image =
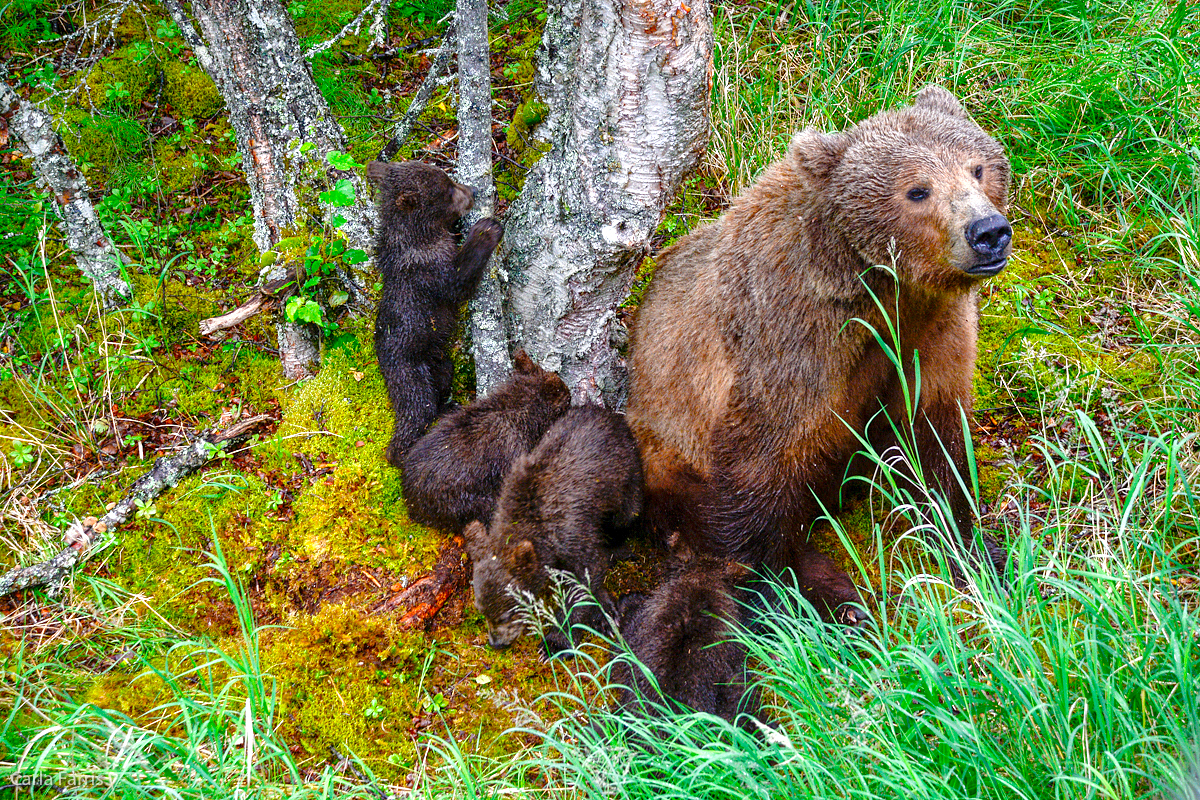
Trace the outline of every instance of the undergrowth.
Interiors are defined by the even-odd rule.
[[[178,31],[156,4],[59,3],[28,0],[0,8],[13,85],[54,114],[92,187],[100,219],[126,254],[134,303],[105,315],[57,237],[53,215],[26,162],[11,149],[0,152],[9,179],[0,184],[0,514],[5,566],[53,556],[71,519],[97,512],[189,432],[264,412],[279,426],[145,508],[72,581],[59,604],[37,594],[6,602],[0,640],[0,785],[86,797],[756,797],[1104,798],[1193,796],[1198,749],[1197,482],[1200,420],[1200,6],[1154,0],[977,3],[960,0],[714,4],[713,136],[702,172],[691,179],[658,233],[665,244],[714,215],[778,156],[800,127],[843,128],[936,82],[951,88],[1013,159],[1015,251],[1008,270],[982,287],[971,487],[980,526],[1013,553],[1006,586],[979,578],[956,590],[931,542],[942,525],[938,503],[890,473],[896,454],[879,454],[874,493],[817,534],[864,587],[873,620],[860,636],[826,626],[790,591],[742,633],[767,700],[761,728],[675,711],[638,719],[612,709],[608,649],[591,645],[567,661],[543,665],[531,640],[501,654],[483,648],[484,623],[466,602],[437,633],[407,631],[374,607],[429,570],[443,540],[406,519],[397,475],[380,461],[389,417],[365,319],[347,319],[317,379],[297,388],[279,378],[268,319],[255,320],[221,343],[198,338],[195,325],[245,294],[259,270],[239,158],[213,86],[188,56]],[[367,34],[336,42],[313,66],[361,163],[377,151],[423,76],[447,3],[411,1],[388,9],[393,59],[371,59]],[[544,11],[523,0],[492,31],[501,199],[516,197],[545,110],[530,89]],[[453,97],[440,88],[403,153],[448,167],[453,161]],[[331,37],[361,6],[343,2],[290,4],[306,44]],[[114,34],[65,53],[86,18]]]

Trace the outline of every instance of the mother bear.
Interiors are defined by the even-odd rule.
[[[1013,230],[1005,217],[1011,169],[1001,146],[978,126],[951,92],[932,85],[919,92],[913,105],[879,113],[840,133],[821,133],[809,128],[795,135],[784,158],[772,165],[716,222],[706,223],[663,252],[632,329],[628,418],[643,453],[648,521],[662,532],[676,532],[689,547],[753,565],[794,568],[811,601],[828,616],[855,623],[858,594],[848,576],[808,544],[809,528],[824,507],[834,509],[844,477],[864,465],[854,463],[862,435],[881,453],[897,443],[897,432],[915,442],[924,481],[952,512],[952,557],[977,552],[970,503],[958,475],[969,485],[961,414],[970,410],[978,324],[976,285],[1006,267]],[[1007,554],[993,540],[980,536],[988,561],[1002,572]],[[875,331],[891,348],[896,329],[905,382],[876,339]],[[911,395],[915,414],[906,412],[905,393]]]

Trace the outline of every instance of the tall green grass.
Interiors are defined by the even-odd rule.
[[[1153,434],[1108,427],[1076,409],[1074,436],[1041,434],[1032,441],[1046,470],[1037,483],[1016,483],[1009,498],[1012,511],[992,520],[1012,548],[1012,577],[1007,584],[970,572],[966,590],[956,589],[935,553],[921,552],[933,539],[916,528],[896,540],[875,526],[878,572],[864,563],[857,580],[882,597],[871,626],[855,632],[822,623],[796,590],[786,587],[740,636],[757,667],[768,726],[749,733],[708,715],[671,712],[645,720],[609,708],[608,669],[594,653],[583,652],[563,691],[545,698],[557,711],[546,724],[513,732],[537,737],[539,744],[503,764],[456,760],[462,780],[478,796],[518,793],[589,798],[1150,798],[1195,796],[1193,764],[1200,750],[1200,584],[1194,563],[1200,550],[1196,428]],[[919,513],[928,513],[928,500],[903,489],[892,500]],[[894,493],[905,481],[877,477],[877,487]],[[884,474],[895,456],[874,453]],[[936,511],[923,524],[940,525]]]
[[[810,0],[770,5],[757,14],[733,5],[715,8],[718,32],[711,165],[739,191],[782,152],[788,138],[799,127],[843,128],[883,108],[908,103],[924,84],[939,83],[958,93],[977,120],[1007,147],[1018,181],[1018,201],[1054,211],[1066,225],[1096,225],[1118,239],[1130,230],[1160,234],[1162,218],[1187,207],[1183,216],[1194,220],[1200,162],[1200,7],[1188,3],[1128,1],[1054,3],[1006,1],[995,3],[931,0],[845,2],[841,0]]]
[[[53,678],[65,676],[62,652],[32,657],[21,649],[4,666],[4,679],[0,686],[10,707],[0,726],[0,786],[62,792],[75,797],[96,797],[215,800],[231,798],[371,798],[377,800],[384,794],[365,766],[345,753],[341,773],[328,764],[320,768],[302,765],[278,733],[276,685],[260,663],[259,633],[245,592],[228,570],[214,531],[213,581],[224,587],[234,605],[242,639],[237,649],[223,648],[208,640],[172,638],[162,657],[151,643],[156,637],[139,627],[135,651],[145,670],[133,680],[144,683],[164,700],[150,712],[136,719],[72,696],[67,687],[54,685]],[[113,598],[95,597],[100,607],[111,603]]]

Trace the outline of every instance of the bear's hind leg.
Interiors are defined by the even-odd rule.
[[[405,456],[409,450],[423,434],[437,415],[438,407],[437,391],[430,378],[428,367],[422,364],[406,364],[402,366],[394,365],[388,376],[388,389],[395,416],[394,430],[386,452],[387,461],[398,469],[402,469]]]

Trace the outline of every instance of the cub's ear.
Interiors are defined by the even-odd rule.
[[[935,85],[930,85],[921,90],[916,96],[914,106],[924,108],[948,115],[969,119],[968,113],[957,97],[945,88]]]
[[[512,563],[514,573],[524,576],[531,576],[538,570],[539,564],[536,550],[531,540],[524,539],[517,543],[512,552]]]
[[[388,170],[388,163],[375,160],[369,163],[366,168],[366,175],[369,180],[376,183],[381,182]]]
[[[395,194],[394,203],[397,209],[403,212],[408,213],[413,211],[419,207],[421,203],[421,198],[419,189],[411,185],[405,185],[403,186],[395,187]]]
[[[843,133],[823,133],[811,128],[806,128],[795,135],[789,146],[788,154],[801,176],[809,185],[810,189],[818,189],[827,183],[833,170],[840,161],[849,143],[849,138]]]
[[[519,349],[513,356],[513,361],[514,369],[517,373],[529,375],[534,374],[539,370],[537,366],[528,355],[524,349]]]

